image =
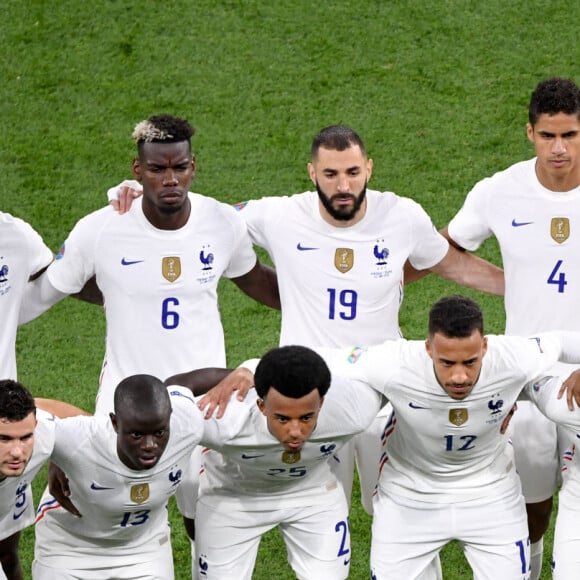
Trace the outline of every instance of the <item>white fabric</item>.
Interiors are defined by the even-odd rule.
[[[196,544],[199,578],[250,578],[260,537],[269,529],[279,526],[286,542],[289,562],[299,578],[315,580],[319,578],[340,579],[347,577],[350,558],[350,549],[347,518],[348,510],[343,490],[329,464],[335,461],[335,454],[350,437],[368,427],[380,409],[381,397],[365,385],[335,377],[321,409],[315,429],[300,451],[300,459],[294,464],[287,464],[282,459],[284,447],[268,430],[267,421],[256,405],[256,394],[253,390],[243,402],[232,398],[222,419],[206,419],[202,443],[213,448],[204,452],[196,519],[197,531]]]
[[[351,556],[348,523],[348,509],[344,495],[339,486],[326,491],[327,498],[323,504],[307,502],[302,506],[288,506],[284,503],[277,507],[257,511],[223,510],[217,509],[213,503],[200,498],[196,523],[198,536],[197,545],[197,566],[193,577],[202,580],[251,580],[261,535],[278,526],[286,544],[289,562],[298,579],[319,580],[341,580],[347,578]]]
[[[244,402],[232,399],[223,418],[205,420],[202,444],[213,449],[203,455],[203,470],[200,480],[200,497],[212,497],[221,509],[262,510],[273,509],[280,506],[291,507],[326,503],[328,496],[327,491],[338,485],[329,465],[329,461],[334,461],[333,455],[350,437],[368,427],[380,409],[380,398],[378,394],[364,385],[334,376],[332,385],[326,396],[314,432],[304,445],[300,453],[302,459],[295,465],[288,465],[282,461],[283,446],[268,430],[266,420],[255,403],[256,393],[252,390]]]
[[[486,238],[494,235],[499,241],[506,281],[505,305],[506,313],[506,334],[528,335],[535,332],[556,329],[580,330],[580,302],[577,298],[580,291],[580,271],[576,266],[580,252],[580,229],[575,229],[580,222],[580,187],[568,192],[553,192],[543,187],[536,178],[535,158],[517,164],[478,183],[468,195],[462,208],[448,225],[450,237],[467,250],[476,250]]]
[[[408,258],[417,269],[429,268],[442,260],[448,251],[448,244],[435,229],[430,218],[417,203],[389,192],[367,191],[367,209],[361,221],[347,228],[336,227],[324,221],[320,214],[317,192],[308,192],[288,197],[270,197],[238,204],[254,243],[266,249],[276,266],[282,305],[282,323],[280,344],[301,344],[307,346],[346,346],[355,342],[359,344],[377,344],[386,339],[400,336],[398,314],[403,295],[403,265]]]
[[[424,502],[449,503],[479,498],[483,494],[503,494],[519,485],[506,437],[499,436],[500,425],[526,383],[544,376],[560,355],[562,347],[557,333],[546,333],[533,338],[498,336],[488,336],[488,349],[483,359],[480,376],[472,392],[462,401],[453,401],[438,383],[434,373],[433,362],[426,352],[424,341],[391,340],[375,347],[332,350],[322,348],[321,353],[329,360],[332,372],[345,374],[366,382],[384,394],[390,401],[395,411],[394,426],[388,437],[379,488],[383,493],[404,496]]]
[[[55,436],[55,420],[53,416],[37,408],[37,416],[38,422],[34,434],[34,450],[30,460],[23,473],[17,477],[8,477],[0,482],[0,541],[32,524],[34,520],[35,508],[33,504],[32,487],[32,480],[50,457],[54,446]]]
[[[580,303],[578,296],[580,285],[580,272],[576,266],[580,252],[580,233],[576,228],[580,218],[580,187],[567,192],[555,192],[542,187],[535,173],[536,157],[514,165],[479,182],[467,196],[462,208],[449,224],[448,229],[450,237],[467,250],[476,250],[484,240],[494,235],[499,242],[506,282],[505,289],[506,333],[526,335],[536,332],[557,329],[580,330]],[[540,417],[537,423],[537,412],[533,409],[526,412],[524,403],[523,413],[517,412],[512,420],[513,438],[518,470],[521,476],[524,494],[529,503],[545,500],[554,493],[558,479],[558,458],[566,449],[557,449],[556,430]],[[569,367],[568,374],[576,367]]]
[[[0,212],[0,318],[1,322],[0,337],[0,379],[17,379],[15,348],[16,335],[21,305],[29,277],[48,265],[53,260],[53,255],[36,231],[27,223],[6,213]]]
[[[307,192],[287,197],[269,197],[242,203],[236,206],[245,220],[253,242],[267,250],[276,267],[282,307],[280,344],[344,347],[354,343],[368,345],[377,344],[387,339],[400,337],[399,310],[403,297],[403,265],[408,258],[417,269],[429,268],[442,260],[448,251],[448,244],[436,230],[426,212],[415,202],[392,193],[367,190],[367,207],[364,217],[356,224],[347,228],[332,226],[321,217],[317,192]],[[365,445],[366,440],[374,438],[374,430],[366,436],[361,435],[339,453],[342,463],[338,473],[349,502],[353,479],[352,456],[356,451],[363,505],[368,512],[372,503],[369,492],[375,488],[379,457],[374,446]]]
[[[371,568],[374,580],[404,580],[422,578],[432,565],[433,560],[444,545],[455,539],[461,542],[475,580],[524,580],[529,578],[530,553],[524,499],[517,487],[504,494],[483,494],[480,498],[465,502],[442,504],[421,501],[395,495],[379,494],[375,500],[371,552]]]
[[[187,224],[178,230],[157,230],[144,216],[140,199],[136,200],[128,213],[120,216],[109,206],[82,218],[75,226],[47,273],[51,284],[60,292],[73,293],[78,291],[94,273],[104,297],[107,323],[106,352],[96,409],[97,414],[112,411],[114,388],[124,377],[139,373],[151,374],[163,379],[170,375],[201,367],[225,366],[224,340],[217,300],[217,287],[221,276],[237,277],[247,273],[254,267],[256,260],[244,223],[231,207],[200,195],[190,194],[191,214]]]
[[[172,407],[169,442],[157,465],[150,469],[134,471],[123,464],[117,454],[116,445],[117,437],[108,416],[66,418],[57,424],[53,461],[68,475],[71,492],[71,499],[81,513],[83,518],[78,518],[64,510],[46,491],[38,510],[36,532],[35,561],[49,568],[77,570],[108,569],[111,577],[125,578],[121,574],[116,576],[113,570],[156,559],[156,551],[170,541],[166,504],[169,497],[175,493],[193,447],[199,442],[203,428],[203,419],[189,390],[180,387],[169,387]]]

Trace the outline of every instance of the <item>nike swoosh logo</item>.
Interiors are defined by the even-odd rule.
[[[427,409],[427,407],[420,406],[412,402],[409,402],[409,407],[413,409]]]
[[[350,563],[350,558],[345,558],[343,564],[344,562],[345,567],[346,566]]]
[[[133,265],[135,264],[144,262],[144,260],[129,260],[125,258],[122,258],[121,263],[124,266]]]
[[[90,487],[90,489],[97,491],[104,490],[111,490],[115,488],[110,487],[106,487],[100,486],[97,484],[93,482]]]
[[[302,246],[301,243],[298,243],[297,246],[297,250],[302,251],[306,251],[317,250],[320,248],[314,247]]]
[[[251,459],[261,457],[263,456],[263,454],[253,455],[242,454],[241,457],[244,459]]]
[[[518,222],[514,219],[513,218],[511,225],[514,227],[519,227],[529,225],[534,223],[532,221],[526,222]]]
[[[26,509],[25,507],[25,509],[18,513],[14,513],[13,516],[13,520],[17,520],[18,519],[25,513]]]

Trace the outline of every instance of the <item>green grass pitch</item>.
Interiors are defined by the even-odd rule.
[[[525,134],[527,101],[538,80],[555,74],[580,78],[575,51],[580,4],[558,1],[389,0],[267,1],[199,0],[105,0],[88,3],[77,0],[4,0],[0,6],[1,82],[0,208],[31,222],[55,251],[77,219],[105,204],[105,191],[129,174],[134,149],[130,137],[134,123],[154,113],[170,113],[188,118],[197,129],[194,145],[199,169],[192,189],[229,203],[266,195],[286,195],[311,188],[306,169],[311,139],[323,126],[339,123],[351,125],[361,134],[376,165],[370,186],[411,197],[421,203],[439,228],[447,224],[476,180],[533,154]],[[18,333],[19,378],[39,396],[62,398],[92,410],[103,352],[104,318],[98,308],[68,299]],[[251,303],[228,282],[222,283],[220,299],[231,365],[276,346],[279,316]],[[461,290],[483,303],[489,332],[501,332],[504,319],[502,300],[467,291],[431,277],[407,288],[401,315],[401,327],[408,338],[424,337],[428,306],[441,295]],[[369,521],[355,497],[352,512],[352,579],[368,578]],[[258,580],[292,578],[279,537],[274,532],[263,540],[255,575]],[[179,518],[172,512],[177,578],[190,578],[189,549]],[[451,545],[442,554],[445,577],[453,580],[471,577],[458,545]],[[26,531],[20,551],[29,576],[34,531]],[[500,264],[498,248],[490,241],[479,254]],[[549,576],[550,539],[546,540],[544,578]]]

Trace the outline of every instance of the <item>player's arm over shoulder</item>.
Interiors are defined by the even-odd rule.
[[[90,416],[91,414],[78,407],[60,400],[41,398],[35,398],[35,403],[37,407],[57,417],[62,418],[77,416],[79,415]]]

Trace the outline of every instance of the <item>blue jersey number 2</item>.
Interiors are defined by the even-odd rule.
[[[568,282],[566,280],[566,276],[564,272],[559,271],[563,263],[563,260],[558,260],[555,266],[547,279],[547,283],[550,284],[557,285],[559,293],[563,293]]]

